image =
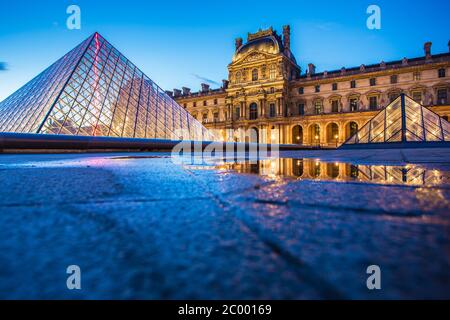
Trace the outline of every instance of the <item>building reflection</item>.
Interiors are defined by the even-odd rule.
[[[283,176],[297,179],[350,182],[385,184],[420,185],[420,186],[449,184],[449,173],[437,170],[431,170],[417,165],[397,166],[375,165],[360,165],[338,162],[333,163],[320,161],[311,159],[293,159],[285,158],[283,159],[273,159],[253,161],[249,160],[245,160],[229,163],[224,163],[216,167],[235,171],[239,173],[248,174],[256,174],[266,176]]]

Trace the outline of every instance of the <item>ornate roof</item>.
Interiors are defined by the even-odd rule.
[[[233,62],[240,59],[252,51],[273,54],[279,54],[282,50],[282,45],[280,41],[273,35],[268,35],[252,40],[248,41],[248,42],[240,47],[236,52],[233,58]]]

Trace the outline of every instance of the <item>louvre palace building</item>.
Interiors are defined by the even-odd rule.
[[[430,41],[424,44],[424,55],[420,57],[405,58],[401,60],[346,68],[330,71],[316,72],[315,64],[309,63],[307,72],[302,71],[290,49],[291,39],[290,26],[283,26],[282,36],[272,28],[248,34],[246,43],[239,37],[235,42],[235,52],[231,62],[228,66],[229,76],[220,89],[211,89],[207,84],[203,84],[200,92],[193,92],[187,87],[166,92],[207,128],[214,131],[222,141],[299,144],[332,147],[342,144],[392,101],[403,93],[447,120],[450,115],[450,41],[448,53],[432,54]],[[257,133],[252,135],[248,134],[249,130]]]

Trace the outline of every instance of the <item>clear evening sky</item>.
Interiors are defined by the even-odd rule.
[[[136,0],[116,1],[94,0],[69,1],[61,0],[48,1],[1,0],[0,7],[0,101],[15,91],[95,31],[99,32],[163,88],[169,90],[186,85],[196,91],[206,79],[219,83],[227,77],[227,66],[234,52],[234,38],[240,37],[246,38],[247,33],[272,26],[280,32],[284,24],[290,24],[292,32],[292,50],[303,70],[309,62],[314,62],[318,71],[339,69],[344,66],[348,67],[423,55],[423,42],[433,41],[432,53],[447,52],[450,35],[449,0],[407,1],[378,0],[326,1],[265,1],[226,0],[180,1],[176,0],[158,1],[140,1]],[[81,30],[68,30],[66,26],[66,8],[73,3],[81,7]],[[373,3],[381,8],[381,30],[369,30],[366,26],[366,9]]]

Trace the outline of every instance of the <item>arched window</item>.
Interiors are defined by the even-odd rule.
[[[277,65],[273,64],[270,66],[269,77],[272,80],[276,78],[276,66]]]
[[[249,111],[249,119],[252,120],[256,120],[258,118],[258,114],[257,105],[256,103],[252,103],[250,106]]]
[[[257,81],[258,79],[258,69],[253,69],[252,72],[252,81]]]
[[[236,76],[236,83],[241,83],[241,79],[242,77],[241,72],[237,72],[235,78]]]

